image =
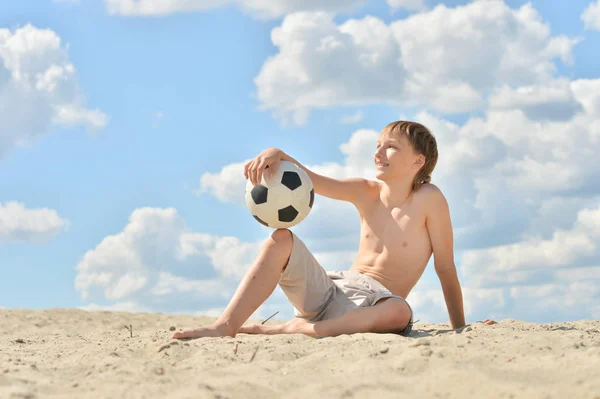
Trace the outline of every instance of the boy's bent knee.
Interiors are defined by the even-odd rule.
[[[271,238],[277,243],[291,243],[292,241],[292,234],[290,230],[286,229],[277,229],[271,234]]]
[[[267,246],[272,246],[271,250],[282,254],[286,259],[282,267],[282,271],[286,269],[290,259],[293,246],[293,237],[291,231],[287,229],[276,229],[271,235],[271,239],[268,241]]]
[[[384,298],[378,302],[376,306],[380,306],[386,309],[385,323],[390,330],[395,332],[403,329],[409,324],[412,314],[412,313],[408,305],[404,300],[396,298]]]

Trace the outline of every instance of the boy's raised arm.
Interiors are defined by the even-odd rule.
[[[254,185],[261,181],[262,175],[268,167],[275,171],[279,166],[280,161],[285,160],[296,164],[306,172],[312,181],[314,187],[315,193],[329,198],[346,201],[356,204],[361,201],[363,197],[371,187],[368,180],[360,178],[353,178],[337,179],[317,174],[306,167],[292,157],[281,150],[276,148],[269,148],[251,160],[245,165],[244,172],[246,178],[251,180]]]

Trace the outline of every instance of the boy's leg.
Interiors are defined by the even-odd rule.
[[[177,339],[216,336],[235,336],[243,324],[253,313],[273,292],[287,263],[291,253],[293,244],[292,233],[286,229],[277,229],[263,246],[259,255],[251,267],[244,276],[233,297],[223,313],[216,322],[208,326],[176,333],[172,337]]]
[[[313,337],[332,337],[344,334],[367,333],[398,333],[406,327],[411,317],[411,310],[405,301],[394,298],[387,298],[379,301],[376,305],[368,307],[359,307],[350,310],[335,318],[313,322],[298,318],[282,325],[251,325],[242,327],[240,332],[251,334],[303,334]]]

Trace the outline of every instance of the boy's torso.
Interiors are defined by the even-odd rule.
[[[378,190],[363,204],[357,205],[361,222],[359,250],[355,261],[351,269],[372,277],[384,285],[394,294],[406,298],[423,273],[432,253],[432,247],[425,221],[427,212],[422,197],[426,195],[428,190],[419,189],[401,208],[388,208],[382,202]]]

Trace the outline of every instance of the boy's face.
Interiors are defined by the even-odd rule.
[[[423,156],[415,152],[407,137],[403,135],[398,135],[386,133],[381,133],[376,143],[377,147],[374,157],[376,168],[376,177],[382,181],[391,180],[408,179],[412,180],[418,171],[424,160]]]

